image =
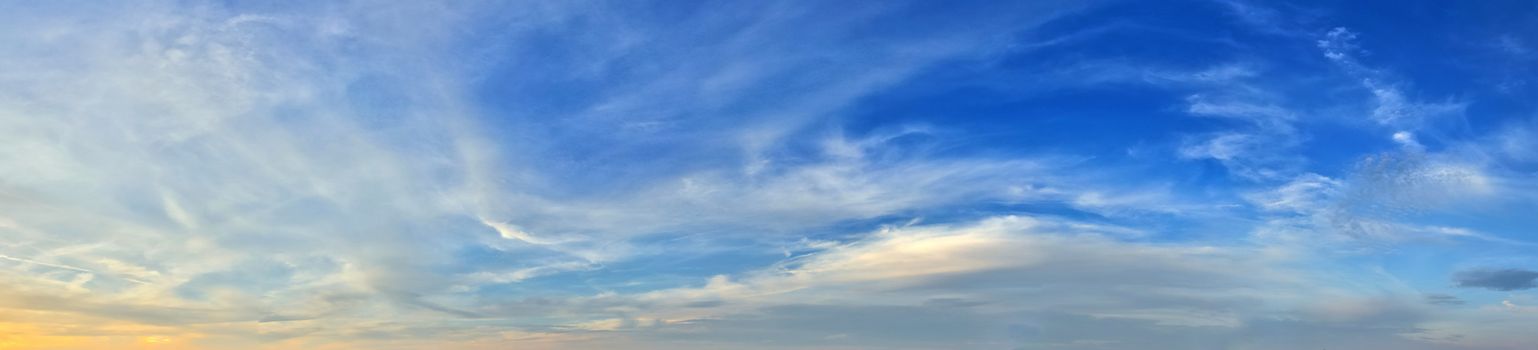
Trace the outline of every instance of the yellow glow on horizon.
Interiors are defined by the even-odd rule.
[[[164,344],[172,342],[173,338],[162,336],[144,336],[139,338],[139,342],[145,344]]]
[[[90,348],[93,342],[82,337],[50,335],[39,334],[37,327],[5,323],[0,323],[0,350],[62,349],[77,349]]]
[[[75,325],[19,322],[0,322],[0,350],[78,350],[119,349],[170,350],[199,348],[185,340],[199,338],[199,334],[174,332],[168,333],[164,327],[129,324],[94,325],[79,324]]]

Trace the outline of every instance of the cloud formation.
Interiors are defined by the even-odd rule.
[[[1452,278],[1458,287],[1469,288],[1481,288],[1499,291],[1512,291],[1538,288],[1538,271],[1515,268],[1480,268],[1456,272]]]

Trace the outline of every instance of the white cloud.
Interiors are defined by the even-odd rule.
[[[639,347],[687,344],[711,347],[744,335],[798,346],[835,347],[845,343],[901,348],[923,348],[943,344],[965,348],[1038,345],[1054,342],[1136,341],[1174,346],[1179,340],[1152,334],[1202,334],[1204,338],[1254,348],[1283,348],[1303,333],[1326,344],[1346,342],[1332,337],[1333,332],[1356,331],[1362,346],[1443,347],[1418,338],[1441,330],[1428,329],[1426,311],[1403,298],[1368,293],[1325,281],[1337,277],[1284,267],[1306,262],[1308,257],[1264,254],[1261,247],[1132,243],[1078,230],[1072,221],[1006,215],[964,224],[910,226],[880,230],[860,240],[787,260],[771,268],[737,276],[716,276],[700,287],[661,290],[634,295],[599,295],[583,302],[607,306],[604,311],[594,310],[591,321],[574,322],[572,327],[630,341]],[[1050,324],[1074,324],[1043,333],[1019,332]],[[866,326],[880,324],[884,340]],[[1098,331],[1073,331],[1090,326]]]
[[[1258,104],[1242,101],[1230,101],[1218,100],[1208,96],[1198,94],[1188,96],[1186,100],[1188,103],[1187,112],[1194,115],[1234,118],[1245,120],[1270,127],[1276,127],[1290,129],[1288,125],[1276,123],[1285,122],[1294,118],[1291,112],[1281,107],[1268,104]],[[1277,130],[1282,133],[1286,130]]]
[[[1297,145],[1298,139],[1289,134],[1274,134],[1263,131],[1259,133],[1230,131],[1188,137],[1178,149],[1178,156],[1184,159],[1211,159],[1223,164],[1234,176],[1255,181],[1264,181],[1284,179],[1292,175],[1297,169],[1301,159],[1282,151]]]
[[[1316,174],[1309,173],[1298,176],[1289,182],[1271,190],[1247,195],[1247,199],[1264,209],[1269,211],[1303,213],[1313,213],[1328,209],[1338,197],[1343,185],[1340,181]]]
[[[1399,131],[1392,134],[1391,139],[1410,152],[1418,152],[1423,151],[1425,147],[1417,141],[1413,133],[1406,131]]]
[[[1360,81],[1360,86],[1373,96],[1372,108],[1368,118],[1379,125],[1416,130],[1444,118],[1461,118],[1468,102],[1451,100],[1443,102],[1430,102],[1418,101],[1405,95],[1403,83],[1396,83],[1387,73],[1369,66],[1361,62],[1359,57],[1368,53],[1357,44],[1358,34],[1348,28],[1338,27],[1326,33],[1317,43],[1324,56],[1340,67],[1349,75]]]

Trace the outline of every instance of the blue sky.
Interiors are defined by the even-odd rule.
[[[0,191],[0,349],[936,349],[1518,349],[1538,342],[1538,214],[1538,5],[1522,1],[1270,2],[1206,1],[837,2],[551,1],[433,3],[373,1],[315,3],[157,1],[0,3]]]

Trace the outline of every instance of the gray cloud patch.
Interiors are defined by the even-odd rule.
[[[1538,288],[1538,271],[1515,268],[1482,268],[1462,271],[1454,274],[1453,279],[1458,287],[1471,288],[1482,288],[1500,291],[1511,291]]]
[[[1427,303],[1435,305],[1464,305],[1466,302],[1455,296],[1447,294],[1424,294],[1424,299]]]

